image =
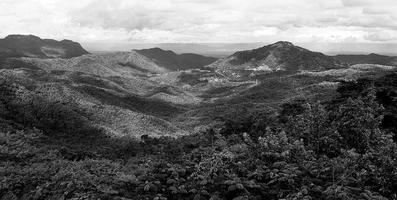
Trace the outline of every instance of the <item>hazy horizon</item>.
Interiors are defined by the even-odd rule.
[[[263,42],[237,43],[228,42],[216,43],[215,42],[209,43],[198,43],[193,42],[187,43],[142,43],[120,42],[82,42],[74,40],[81,44],[83,48],[92,53],[109,52],[127,51],[154,48],[160,48],[164,50],[170,50],[178,54],[189,53],[193,53],[220,58],[228,56],[238,51],[242,51],[255,49],[281,41],[287,41],[285,40],[279,40],[267,43]],[[392,56],[397,56],[397,43],[326,43],[322,42],[316,43],[301,43],[297,42],[292,44],[305,48],[309,50],[323,53],[327,55],[339,55],[344,54],[363,55],[375,53],[376,54]],[[70,38],[45,38],[39,35],[33,35],[45,39],[54,39],[59,41]],[[23,34],[13,33],[9,35],[25,35]],[[34,34],[25,34],[29,36]]]
[[[129,51],[135,49],[145,49],[157,47],[166,50],[170,50],[176,53],[195,53],[209,56],[222,57],[226,56],[238,51],[248,50],[261,47],[275,42],[268,43],[262,42],[252,42],[250,43],[82,43],[83,47],[92,52],[123,51]],[[397,56],[397,43],[384,44],[384,43],[376,44],[378,43],[295,43],[293,44],[310,50],[321,52],[328,55],[347,54],[369,54],[373,53],[392,56]]]

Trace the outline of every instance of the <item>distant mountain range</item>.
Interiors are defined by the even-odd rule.
[[[66,40],[58,41],[50,39],[42,39],[36,36],[30,35],[10,35],[0,40],[0,57],[26,57],[49,58],[70,58],[80,56],[89,53],[78,43],[70,40]]]
[[[366,64],[397,65],[397,57],[381,55],[372,53],[368,55],[344,55],[328,56],[318,52],[314,52],[294,45],[289,42],[282,41],[251,50],[239,51],[225,58],[219,60],[211,66],[226,67],[238,67],[242,68],[249,66],[252,68],[259,67],[259,69],[280,70],[316,70],[338,68],[348,65],[361,64]],[[22,57],[45,58],[68,58],[77,57],[82,55],[89,54],[79,43],[68,40],[57,41],[52,39],[45,39],[32,35],[10,35],[0,40],[0,57]],[[178,54],[172,51],[158,48],[148,48],[150,49],[134,50],[133,51],[147,58],[157,65],[170,71],[182,70],[196,68],[201,68],[218,60],[215,58],[192,53],[186,53]],[[252,46],[259,45],[259,43],[249,44]],[[183,44],[184,47],[190,44]]]

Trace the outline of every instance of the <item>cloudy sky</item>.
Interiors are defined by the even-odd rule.
[[[237,43],[259,42],[268,43],[283,40],[299,43],[321,44],[326,43],[338,44],[357,43],[386,44],[397,43],[397,0],[278,0],[274,1],[262,0],[0,0],[0,37],[10,34],[32,34],[45,38],[61,39],[66,38],[78,41],[84,44],[103,43],[111,43],[115,44],[126,43]]]

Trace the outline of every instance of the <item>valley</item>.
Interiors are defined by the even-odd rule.
[[[3,58],[1,65],[0,76],[21,86],[25,93],[34,93],[52,102],[61,102],[75,105],[90,117],[91,124],[106,131],[109,135],[118,137],[125,136],[139,138],[143,135],[156,136],[170,136],[175,137],[189,134],[221,124],[217,119],[235,107],[257,110],[276,109],[279,105],[300,99],[323,100],[330,98],[341,81],[350,81],[369,76],[385,74],[395,70],[395,66],[386,66],[373,63],[350,65],[333,57],[299,47],[287,42],[279,42],[254,50],[238,52],[228,57],[219,60],[192,54],[178,54],[160,49],[133,50],[129,52],[86,54],[70,58],[55,58],[17,57]],[[194,65],[185,62],[187,56]]]

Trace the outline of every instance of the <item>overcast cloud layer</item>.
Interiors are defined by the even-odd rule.
[[[274,1],[262,0],[0,0],[0,36],[17,33],[22,34],[33,34],[45,38],[61,39],[66,38],[82,42],[112,42],[116,43],[125,42],[149,43],[170,42],[272,42],[280,40],[285,40],[301,43],[397,43],[397,0],[278,0]]]

